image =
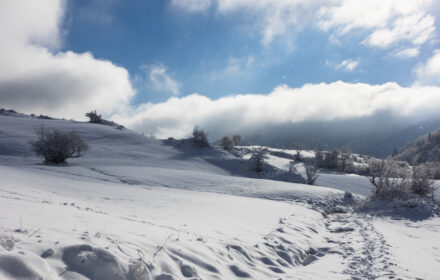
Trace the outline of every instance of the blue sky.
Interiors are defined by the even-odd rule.
[[[292,87],[299,87],[307,83],[333,82],[340,80],[347,82],[360,82],[372,84],[381,84],[392,81],[404,86],[412,85],[415,78],[412,69],[418,64],[426,60],[438,44],[433,41],[421,44],[419,56],[408,58],[394,57],[393,52],[411,45],[404,41],[392,48],[383,48],[367,46],[362,42],[371,30],[359,29],[339,37],[337,43],[331,41],[332,33],[321,30],[315,26],[307,26],[298,31],[294,25],[288,26],[291,30],[275,38],[268,44],[262,43],[262,28],[254,23],[258,16],[245,9],[225,14],[219,13],[214,5],[202,12],[191,12],[175,6],[171,1],[131,1],[71,1],[68,5],[64,28],[66,30],[63,49],[72,50],[79,53],[91,51],[95,57],[109,60],[128,69],[138,93],[134,103],[166,101],[172,94],[165,89],[148,86],[148,69],[155,65],[165,67],[167,75],[179,83],[179,95],[183,96],[196,92],[212,98],[241,93],[267,93],[280,84],[286,84]],[[336,67],[344,60],[352,60],[358,62],[354,70]]]
[[[439,29],[440,1],[434,0],[151,0],[76,0],[0,1],[0,105],[23,112],[85,120],[84,113],[95,109],[106,117],[139,132],[153,133],[159,137],[186,137],[196,124],[221,135],[251,128],[261,132],[268,126],[281,126],[308,121],[332,121],[371,117],[386,112],[398,118],[418,120],[437,116],[440,109],[440,56]]]

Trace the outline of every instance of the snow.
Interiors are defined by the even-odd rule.
[[[437,279],[439,275],[440,259],[440,218],[432,218],[421,221],[396,220],[384,219],[378,219],[374,220],[375,227],[382,233],[384,237],[389,243],[390,249],[390,253],[395,260],[396,271],[398,271],[398,275],[403,279]]]
[[[126,129],[119,130],[112,126],[60,120],[46,120],[20,116],[0,116],[0,279],[234,279],[321,279],[416,278],[434,279],[440,272],[438,234],[440,219],[435,217],[416,222],[367,215],[350,211],[353,200],[343,196],[346,190],[360,196],[368,194],[372,187],[363,176],[321,172],[317,187],[291,182],[298,179],[287,174],[289,159],[271,154],[269,158],[270,172],[264,175],[257,175],[250,171],[246,159],[239,159],[217,148],[194,148],[186,141],[149,139]],[[34,129],[42,125],[65,130],[76,130],[91,147],[84,157],[70,160],[68,165],[54,166],[41,164],[41,160],[31,153],[28,142],[34,138]],[[296,164],[298,172],[303,173],[302,164]],[[410,252],[417,252],[417,258]]]
[[[73,252],[65,253],[72,246],[88,245],[85,256],[89,266],[78,272],[89,277],[93,273],[104,275],[102,279],[108,279],[108,273],[129,273],[128,265],[137,259],[139,249],[147,263],[157,265],[150,272],[159,276],[165,273],[180,275],[179,264],[185,261],[193,266],[201,278],[219,277],[226,280],[235,277],[231,265],[257,279],[275,277],[276,273],[271,269],[292,270],[304,260],[310,247],[316,249],[326,246],[324,218],[320,213],[298,205],[284,202],[204,192],[199,192],[138,185],[131,185],[80,178],[67,174],[30,168],[21,168],[1,166],[0,171],[3,183],[0,189],[1,209],[1,231],[5,240],[11,237],[14,244],[13,252],[20,252],[35,257],[50,249],[54,250],[54,255],[43,260],[48,262],[45,269],[36,270],[41,277],[54,277],[64,271],[64,267],[77,267],[78,247],[73,247]],[[13,255],[24,264],[35,263],[30,259],[23,259],[20,254]],[[154,257],[157,247],[165,243],[167,247]],[[276,264],[268,267],[261,262],[262,257]],[[71,268],[62,275],[74,274]],[[199,258],[203,254],[203,264]],[[105,263],[100,258],[108,259]],[[272,249],[279,245],[280,249]]]

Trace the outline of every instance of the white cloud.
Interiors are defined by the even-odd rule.
[[[86,111],[96,109],[101,113],[108,115],[125,109],[128,105],[135,92],[131,85],[129,75],[125,68],[114,65],[110,61],[95,59],[91,53],[57,52],[56,49],[61,46],[60,25],[63,18],[65,2],[60,0],[46,0],[36,1],[14,0],[14,1],[0,1],[0,103],[2,107],[7,107],[29,113],[41,113],[50,114],[54,116],[72,118],[83,118]]]
[[[255,65],[255,58],[252,56],[238,57],[234,57],[230,56],[227,60],[225,65],[219,69],[216,69],[210,72],[199,75],[198,78],[205,80],[207,79],[211,81],[227,80],[240,78],[245,76],[252,72]]]
[[[13,47],[22,44],[28,44],[33,43],[53,47],[57,47],[60,45],[59,26],[61,22],[63,13],[64,5],[64,1],[54,1],[50,0],[32,1],[16,0],[18,1],[0,1],[0,33],[2,52],[3,53],[8,49],[5,47]]]
[[[180,95],[180,89],[181,85],[178,81],[174,79],[167,73],[167,69],[164,65],[160,64],[156,64],[152,65],[145,65],[140,68],[147,72],[148,78],[147,84],[144,86],[151,87],[154,91],[167,94],[170,94],[174,96]]]
[[[405,17],[401,17],[394,21],[391,28],[383,28],[377,29],[367,37],[364,43],[371,46],[386,48],[390,47],[393,44],[403,41],[410,42],[416,46],[420,46],[430,39],[434,37],[435,31],[435,18],[431,15],[420,13],[414,14]]]
[[[224,14],[234,12],[241,10],[246,13],[253,13],[257,15],[256,26],[261,29],[262,38],[262,42],[266,45],[270,44],[277,37],[285,35],[291,36],[305,27],[309,24],[309,20],[314,17],[315,9],[326,2],[333,2],[332,0],[328,1],[318,0],[289,0],[285,1],[267,0],[217,0],[218,10],[219,12]]]
[[[245,57],[239,58],[231,57],[228,59],[228,63],[226,67],[223,72],[226,74],[239,74],[243,72],[251,67],[255,61],[254,57],[252,56],[247,56],[249,57]]]
[[[196,2],[203,2],[203,5],[191,5],[180,3],[179,0],[172,1],[175,6],[191,12],[200,12],[204,11],[214,5],[220,14],[226,14],[241,11],[247,16],[252,14],[256,16],[255,26],[261,30],[262,42],[267,45],[271,43],[276,37],[295,32],[302,29],[305,25],[307,17],[313,15],[315,9],[326,2],[325,0],[288,0],[284,1],[270,0],[231,0],[193,1]],[[327,2],[333,2],[331,0]]]
[[[212,0],[172,0],[172,5],[178,8],[180,8],[193,12],[203,12],[207,10],[211,5],[212,4]]]
[[[346,59],[341,62],[336,64],[329,61],[327,61],[327,65],[332,67],[337,70],[340,70],[348,72],[354,71],[359,65],[359,60]]]
[[[247,15],[252,14],[258,17],[251,17],[262,31],[262,42],[267,45],[271,43],[276,37],[294,34],[306,27],[317,26],[321,29],[330,32],[330,38],[335,42],[337,36],[345,35],[352,31],[361,30],[366,32],[364,43],[369,46],[388,48],[399,42],[408,42],[416,46],[420,46],[435,36],[435,17],[429,12],[435,0],[372,0],[368,1],[362,0],[287,0],[283,1],[275,0],[242,0],[182,1],[174,0],[174,4],[189,11],[198,12],[203,11],[215,4],[218,11],[223,14],[241,11]],[[186,2],[195,2],[192,4],[182,4]]]
[[[404,1],[396,0],[372,0],[368,1],[360,0],[340,0],[337,5],[330,6],[326,5],[321,8],[320,13],[321,18],[319,24],[320,27],[325,30],[335,30],[337,34],[343,35],[353,30],[360,29],[368,32],[364,43],[370,46],[387,48],[398,42],[406,41],[416,45],[421,45],[434,36],[435,27],[434,22],[434,16],[429,13],[433,0],[408,0]]]
[[[372,0],[368,1],[360,0],[340,0],[337,5],[330,6],[326,5],[320,9],[320,18],[319,25],[323,30],[334,31],[340,35],[344,35],[354,30],[363,30],[367,32],[367,36],[363,43],[373,47],[388,48],[399,42],[408,42],[418,47],[435,36],[435,17],[429,13],[433,0],[407,0],[403,1],[397,0]]]
[[[418,56],[420,51],[418,47],[414,48],[408,48],[400,50],[394,53],[394,56],[405,59],[408,58],[410,58]]]
[[[416,84],[421,85],[435,85],[440,86],[440,49],[438,49],[433,51],[433,56],[427,60],[427,62],[416,67],[415,71],[417,78]]]
[[[402,87],[394,83],[388,83],[381,85],[372,85],[361,83],[355,84],[340,82],[333,83],[309,84],[300,88],[278,87],[268,95],[254,94],[238,95],[225,97],[215,100],[196,94],[179,98],[174,97],[165,102],[156,104],[144,104],[131,114],[114,116],[114,120],[125,124],[139,131],[151,132],[160,137],[187,137],[193,126],[197,124],[205,128],[219,136],[249,128],[263,128],[269,126],[314,120],[321,121],[330,121],[370,116],[385,111],[400,117],[407,117],[418,118],[429,115],[435,115],[440,108],[440,96],[439,89],[435,87]]]

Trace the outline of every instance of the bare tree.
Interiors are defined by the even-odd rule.
[[[196,146],[204,147],[205,146],[209,146],[207,135],[204,130],[201,129],[197,126],[195,126],[193,130],[193,141]]]
[[[233,151],[235,146],[235,142],[230,138],[228,136],[224,136],[221,141],[221,146],[222,146],[224,150],[229,151]]]
[[[236,135],[233,135],[232,139],[234,143],[235,146],[237,146],[241,140],[242,138],[242,136],[238,134],[234,134]]]
[[[381,182],[383,179],[387,171],[387,161],[385,160],[370,160],[368,163],[368,169],[367,171],[369,178],[370,181],[376,188],[382,184]]]
[[[294,156],[294,160],[299,161],[301,161],[301,151],[303,147],[301,144],[294,144],[295,150],[296,150],[296,154]]]
[[[338,163],[339,169],[343,172],[345,172],[347,168],[350,164],[351,155],[351,151],[346,147],[343,147],[340,152],[339,155],[339,159]]]
[[[85,116],[89,118],[89,122],[92,123],[102,123],[103,119],[102,121],[102,116],[97,114],[97,111],[95,110],[96,111],[92,111],[85,114]]]
[[[321,167],[324,159],[324,155],[322,151],[322,145],[319,143],[318,143],[315,149],[315,158],[314,156],[316,166],[319,167]]]
[[[306,183],[310,185],[314,185],[315,183],[315,182],[319,176],[317,173],[318,171],[318,167],[315,160],[313,159],[305,159],[304,161],[304,165],[306,172]]]
[[[73,131],[67,132],[63,132],[56,129],[46,129],[43,125],[40,129],[36,130],[37,140],[31,142],[32,149],[36,154],[44,157],[46,163],[60,163],[65,162],[66,159],[71,158],[76,158],[82,156],[88,148],[87,145],[77,133]]]
[[[267,158],[267,150],[262,148],[257,148],[259,149],[254,150],[250,159],[250,160],[252,164],[252,170],[256,171],[256,172],[260,173],[264,171],[264,168],[265,162]]]

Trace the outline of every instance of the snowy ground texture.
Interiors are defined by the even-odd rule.
[[[412,220],[370,215],[366,212],[352,212],[351,208],[357,199],[368,194],[371,188],[367,179],[361,176],[322,172],[315,187],[297,183],[300,178],[287,173],[289,159],[272,155],[268,158],[271,166],[264,179],[250,172],[248,163],[216,148],[194,148],[186,141],[149,139],[125,129],[120,131],[113,126],[55,120],[44,120],[21,116],[0,116],[0,279],[80,279],[101,280],[124,279],[130,280],[147,279],[440,279],[440,218],[432,217]],[[28,142],[34,138],[34,132],[43,122],[46,127],[77,131],[89,143],[90,149],[83,158],[72,160],[66,166],[47,166],[31,154]],[[354,198],[344,196],[344,191],[353,192]],[[302,167],[299,163],[296,168],[302,174]]]

